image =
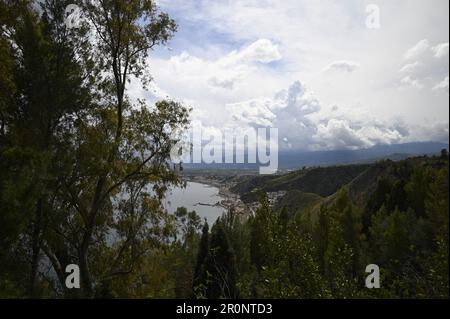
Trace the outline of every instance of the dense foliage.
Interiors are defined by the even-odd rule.
[[[449,289],[448,272],[448,154],[444,150],[441,157],[430,157],[414,158],[398,162],[385,161],[373,165],[350,183],[344,186],[335,194],[319,201],[315,206],[299,204],[275,208],[270,204],[265,193],[260,192],[259,210],[244,222],[226,223],[232,212],[220,219],[213,228],[211,235],[224,237],[219,241],[210,239],[209,244],[221,247],[218,251],[222,256],[223,267],[230,276],[228,286],[236,287],[235,294],[245,298],[448,298]],[[379,265],[381,276],[381,287],[377,289],[366,289],[365,280],[368,275],[365,271],[368,264]],[[212,269],[206,273],[212,276],[203,278],[204,295],[208,296],[208,289],[224,279],[214,277]],[[232,297],[223,288],[219,297],[227,298]],[[309,197],[299,196],[297,201],[309,201]],[[217,251],[210,245],[209,254],[216,255]],[[214,228],[227,231],[215,233]],[[289,202],[295,201],[288,192]],[[215,287],[213,297],[218,297]],[[204,233],[202,240],[209,238]],[[198,256],[206,256],[204,251]]]
[[[177,143],[173,133],[185,129],[188,124],[188,109],[172,101],[161,101],[153,105],[146,105],[144,101],[134,101],[127,93],[129,83],[134,79],[146,85],[150,79],[147,61],[150,50],[157,45],[165,44],[176,30],[176,24],[150,0],[115,1],[1,0],[0,5],[0,53],[1,57],[0,126],[0,295],[40,297],[49,296],[131,296],[140,294],[142,278],[138,277],[146,258],[176,234],[174,217],[162,210],[161,200],[169,185],[179,185],[183,182],[168,163],[171,148]],[[67,264],[78,264],[81,270],[82,289],[68,291],[65,284],[65,269]],[[75,3],[84,14],[77,27],[71,27],[66,20],[66,7]]]

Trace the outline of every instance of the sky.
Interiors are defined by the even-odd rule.
[[[151,53],[149,62],[153,83],[149,92],[142,91],[137,83],[132,82],[131,95],[153,101],[167,97],[193,107],[192,120],[201,121],[202,125],[212,132],[219,132],[225,128],[248,127],[274,127],[279,129],[280,149],[318,150],[367,148],[377,144],[404,143],[414,141],[437,141],[449,143],[449,0],[370,0],[157,0],[160,9],[170,14],[178,24],[178,31],[167,47],[160,47]]]

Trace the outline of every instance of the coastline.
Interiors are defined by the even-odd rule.
[[[215,204],[209,204],[197,203],[196,205],[208,206],[215,207],[219,206],[227,210],[233,209],[237,213],[241,215],[246,215],[246,212],[248,212],[248,207],[244,204],[240,198],[239,194],[233,193],[230,189],[231,185],[228,185],[222,180],[213,176],[191,175],[185,175],[184,177],[187,182],[197,183],[217,188],[219,190],[218,195],[223,198],[221,201]]]

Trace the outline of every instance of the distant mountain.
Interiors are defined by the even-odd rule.
[[[400,160],[413,156],[424,155],[430,155],[439,153],[443,149],[448,149],[448,144],[433,142],[417,142],[413,143],[398,144],[386,145],[377,145],[368,149],[352,150],[323,151],[309,152],[294,151],[288,152],[280,152],[279,157],[279,168],[284,169],[298,168],[305,166],[325,166],[342,164],[361,163],[368,163],[383,159]]]
[[[327,166],[344,164],[371,163],[384,159],[390,159],[396,161],[405,159],[409,157],[421,155],[431,155],[439,153],[443,149],[448,149],[448,144],[436,142],[416,142],[412,143],[385,145],[378,145],[367,149],[353,150],[317,151],[313,152],[303,151],[279,151],[279,169],[284,170],[315,166]],[[258,169],[260,165],[252,164],[184,164],[183,166],[188,169]]]

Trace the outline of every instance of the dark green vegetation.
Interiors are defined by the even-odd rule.
[[[294,189],[306,193],[313,193],[322,196],[328,196],[334,193],[341,187],[351,181],[371,165],[350,165],[348,166],[320,167],[312,169],[305,169],[293,172],[285,175],[277,176],[265,176],[253,177],[249,176],[232,188],[232,191],[240,194],[244,202],[251,202],[257,200],[257,195],[259,191],[270,192],[275,192],[281,190],[290,190]]]
[[[306,169],[279,176],[259,177],[239,176],[240,181],[234,189],[248,202],[259,201],[255,215],[241,216],[231,210],[209,228],[196,214],[180,207],[174,215],[163,210],[162,200],[169,186],[183,185],[183,180],[168,162],[170,149],[177,143],[170,133],[187,128],[189,109],[171,101],[161,101],[152,106],[131,99],[127,92],[128,84],[134,76],[145,85],[150,79],[146,63],[151,49],[168,41],[176,30],[176,24],[149,0],[102,0],[94,7],[90,1],[36,0],[0,0],[0,245],[0,298],[171,298],[337,298],[370,297],[411,298],[448,297],[448,156],[414,158],[399,162],[384,161],[375,164]],[[65,7],[76,2],[87,15],[78,29],[67,29],[64,20]],[[365,265],[376,263],[381,267],[381,289],[369,290],[364,287]],[[67,289],[65,285],[65,267],[70,264],[80,265],[81,289]],[[288,191],[277,204],[269,203],[267,192]]]
[[[151,49],[168,41],[176,30],[176,23],[157,9],[152,0],[114,1],[0,0],[0,61],[0,297],[82,296],[86,297],[135,296],[140,294],[143,278],[140,272],[148,256],[167,242],[169,236],[175,236],[174,219],[162,209],[161,200],[168,185],[180,185],[182,181],[166,162],[171,148],[177,141],[170,137],[173,131],[183,129],[188,125],[188,109],[171,101],[161,101],[154,105],[147,105],[142,101],[133,102],[127,94],[127,86],[134,77],[146,85],[150,79],[146,62]],[[80,265],[82,289],[69,291],[65,287],[65,269],[68,264]],[[67,28],[65,21],[65,8],[75,2],[86,16],[78,28]]]
[[[227,257],[230,261],[226,265],[236,267],[228,272],[233,275],[227,285],[235,287],[232,291],[242,297],[275,298],[448,298],[449,289],[448,272],[448,157],[445,149],[440,157],[417,157],[398,162],[384,161],[372,165],[309,169],[277,177],[248,177],[235,187],[260,194],[259,207],[254,215],[243,223],[227,223],[233,214],[229,213],[212,228],[219,227],[229,231],[219,235],[229,238],[216,245],[227,249],[232,248],[235,258]],[[323,182],[324,171],[342,177],[344,181],[336,192],[328,196],[302,192],[317,189]],[[371,289],[365,288],[365,267],[370,264],[378,264],[381,272],[381,289]],[[262,189],[289,190],[275,206],[271,205]],[[356,170],[359,174],[349,181],[344,178]],[[203,287],[216,279],[203,277]],[[220,297],[231,297],[224,289]],[[330,175],[331,182],[340,180]],[[208,296],[208,288],[203,295]]]

